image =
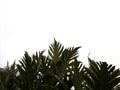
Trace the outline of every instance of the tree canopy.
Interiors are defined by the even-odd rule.
[[[16,64],[15,62],[10,66],[8,62],[7,65],[5,68],[0,68],[0,90],[120,90],[120,84],[119,86],[120,80],[120,70],[113,65],[106,62],[99,61],[97,62],[89,58],[88,57],[89,67],[86,67],[78,58],[78,50],[82,47],[65,47],[59,42],[54,39],[54,41],[53,43],[49,45],[48,54],[49,55],[44,55],[44,51],[41,51],[37,52],[31,56],[30,56],[28,52],[26,50],[24,56],[18,61],[20,62]]]

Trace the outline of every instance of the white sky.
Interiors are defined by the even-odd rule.
[[[68,47],[69,46],[82,46],[82,48],[78,51],[80,51],[79,55],[80,55],[79,59],[85,64],[87,63],[87,57],[90,52],[90,56],[92,59],[97,60],[105,61],[109,63],[111,63],[120,67],[120,12],[120,0],[0,0],[0,66],[4,66],[6,65],[6,61],[13,62],[14,60],[18,60],[23,56],[24,52],[24,51],[28,51],[31,55],[37,51],[42,50],[46,50],[47,53],[48,46],[52,41],[53,43],[53,38],[56,38],[56,40],[61,42],[64,45]]]

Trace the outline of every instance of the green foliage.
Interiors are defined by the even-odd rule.
[[[77,58],[77,56],[78,52],[77,54],[79,47],[74,48],[73,46],[72,48],[68,48],[64,50],[60,59],[57,63],[56,65],[57,71],[57,72],[59,75],[61,77],[65,75],[66,72],[67,74],[67,70],[66,69],[68,68],[71,61]]]
[[[118,84],[120,81],[120,76],[119,78],[120,73],[119,69],[115,69],[115,66],[111,65],[113,64],[109,65],[105,62],[96,62],[92,60],[89,58],[87,59],[89,59],[89,63],[90,67],[85,69],[87,70],[86,71],[87,73],[84,77],[87,83],[89,88],[91,89],[89,90],[113,90],[116,85],[118,85]]]
[[[50,71],[52,71],[52,73],[56,76],[60,78],[57,80],[55,79],[57,78],[49,78],[53,80],[49,80],[52,82],[49,82],[49,84],[52,83],[52,85],[56,86],[57,88],[61,88],[65,90],[67,90],[68,86],[67,87],[67,82],[65,85],[65,81],[64,81],[66,77],[65,76],[68,72],[67,70],[69,67],[70,62],[74,59],[78,57],[78,50],[80,47],[73,48],[75,47],[69,48],[65,48],[64,50],[64,46],[58,42],[54,39],[54,43],[52,43],[49,47],[48,54],[50,55],[47,55],[51,58],[49,58],[51,62],[51,66]],[[59,83],[58,85],[56,84]]]
[[[65,48],[61,45],[63,44],[61,44],[54,39],[54,43],[53,43],[49,46],[49,50],[48,51],[50,59],[52,59],[54,64],[55,64],[59,61],[64,49]]]
[[[56,74],[61,77],[64,76],[65,72],[66,74],[66,69],[69,65],[69,62],[78,57],[77,53],[78,55],[78,50],[80,47],[73,48],[75,47],[69,48],[65,48],[64,50],[64,46],[61,45],[63,44],[61,44],[54,39],[54,43],[53,43],[49,46],[48,55],[49,53],[48,57],[49,55],[51,62],[52,60],[52,67],[54,70],[54,74]]]
[[[111,64],[110,65],[105,62],[95,62],[95,61],[88,58],[89,62],[89,66],[88,68],[84,66],[83,65],[78,59],[78,49],[82,47],[72,47],[66,48],[59,42],[54,39],[54,43],[50,44],[48,51],[48,55],[44,55],[44,51],[38,52],[37,52],[31,56],[26,52],[17,65],[14,62],[10,67],[8,63],[5,68],[0,68],[0,90],[72,90],[73,87],[74,89],[75,90],[119,90],[120,76],[120,70],[115,68],[116,67]]]
[[[20,62],[19,60],[20,64],[17,65],[18,70],[19,74],[17,78],[17,82],[18,86],[22,89],[20,90],[37,90],[38,86],[36,86],[38,81],[37,79],[41,78],[39,76],[40,62],[41,64],[40,60],[42,56],[43,52],[44,51],[38,53],[37,52],[35,56],[34,54],[31,58],[27,52],[25,52],[24,56]]]
[[[84,87],[83,83],[84,85],[84,77],[83,79],[84,72],[84,68],[81,62],[75,59],[71,64],[71,68],[72,66],[71,71],[71,75],[73,83],[74,89],[77,90],[82,90]]]
[[[7,65],[5,68],[1,68],[0,71],[0,90],[17,90],[18,88],[16,84],[16,78],[17,70],[15,66],[15,61],[10,67],[8,62]]]

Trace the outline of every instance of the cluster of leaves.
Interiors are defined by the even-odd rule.
[[[26,52],[21,60],[19,60],[19,64],[16,64],[14,63],[10,66],[7,64],[6,68],[0,68],[0,90],[74,90],[120,90],[119,84],[120,82],[120,70],[115,68],[116,67],[111,64],[109,65],[105,62],[95,62],[95,61],[88,58],[89,62],[89,67],[85,67],[78,59],[78,49],[81,47],[76,47],[64,48],[64,47],[61,43],[57,42],[54,38],[54,41],[49,47],[47,56],[44,55],[44,51],[38,52],[37,52],[31,56]]]

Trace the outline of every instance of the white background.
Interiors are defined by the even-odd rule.
[[[85,64],[87,64],[87,57],[90,52],[90,58],[91,58],[97,61],[105,61],[112,64],[117,66],[120,67],[120,1],[118,0],[0,0],[0,67],[5,66],[7,61],[7,60],[11,63],[15,60],[17,61],[21,59],[24,54],[24,51],[28,51],[31,55],[37,51],[44,50],[46,50],[47,53],[48,45],[53,42],[53,38],[57,38],[55,39],[60,42],[67,47],[72,46],[82,46],[82,47],[79,51],[79,56],[80,54],[79,60],[80,60]]]

